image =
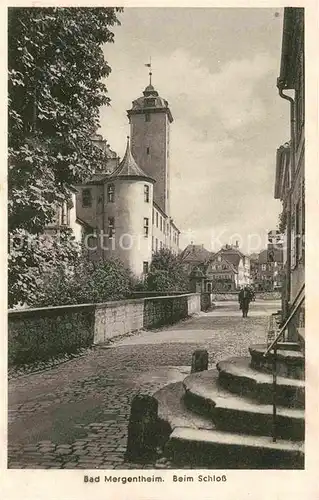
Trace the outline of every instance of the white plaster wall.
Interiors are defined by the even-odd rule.
[[[124,264],[131,269],[136,276],[141,276],[143,272],[143,262],[151,262],[152,232],[153,183],[142,180],[116,179],[105,184],[105,193],[104,244],[106,247],[104,251],[106,257],[115,256],[121,259]],[[107,237],[108,231],[108,217],[114,217],[115,223],[115,237],[111,239]],[[110,183],[115,185],[114,203],[107,203],[107,188]],[[147,238],[144,235],[144,218],[149,218],[149,234]],[[149,186],[150,194],[148,203],[144,201],[144,184]]]
[[[131,144],[133,157],[139,166],[156,181],[154,188],[154,199],[164,212],[167,212],[167,194],[168,172],[167,141],[169,122],[166,112],[150,112],[150,122],[145,121],[145,114],[132,114],[130,118],[131,128]],[[147,147],[149,147],[150,154],[147,154]]]

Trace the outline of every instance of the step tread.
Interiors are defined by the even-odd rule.
[[[172,430],[177,427],[183,427],[205,429],[214,429],[215,425],[209,417],[196,414],[186,407],[183,401],[184,389],[182,381],[168,385],[156,392],[154,395],[158,402],[158,417],[168,423]]]
[[[174,441],[204,442],[208,444],[213,444],[230,445],[258,449],[280,450],[294,452],[304,452],[304,446],[302,442],[298,442],[279,439],[274,443],[270,437],[241,434],[217,430],[192,429],[181,427],[176,427],[170,436],[169,440],[170,442]]]
[[[272,384],[272,375],[267,373],[262,372],[255,369],[250,366],[250,357],[232,357],[217,363],[217,369],[221,372],[226,372],[231,374],[231,375],[253,379],[258,384]],[[277,376],[277,386],[285,386],[299,388],[304,388],[305,384],[304,380],[293,379],[281,376]]]
[[[304,361],[305,357],[303,353],[299,351],[284,349],[281,349],[277,350],[277,356],[278,360],[297,361]],[[256,344],[250,346],[249,351],[251,353],[256,353],[261,356],[263,355],[267,348],[267,344]],[[268,353],[272,356],[273,356],[273,352]]]
[[[196,396],[206,400],[210,400],[215,403],[214,408],[221,408],[230,409],[249,413],[257,413],[261,414],[272,415],[273,408],[271,404],[262,404],[250,399],[246,396],[239,395],[229,392],[218,383],[218,370],[209,370],[203,372],[191,374],[185,378],[183,384],[186,391],[188,391]],[[277,405],[277,415],[293,419],[304,419],[304,409],[290,408]]]
[[[298,328],[298,334],[301,336],[304,341],[305,339],[305,328],[300,328],[302,327]]]

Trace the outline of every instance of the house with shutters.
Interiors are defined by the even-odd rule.
[[[209,262],[206,268],[206,276],[211,286],[211,291],[234,291],[238,289],[239,285],[239,275],[238,268],[231,262],[219,251]]]
[[[199,269],[204,270],[208,261],[214,256],[214,253],[209,251],[203,247],[205,245],[196,245],[192,243],[186,247],[180,254],[180,258],[183,264],[183,268],[186,273],[190,275],[194,270]]]
[[[235,290],[245,285],[250,284],[250,258],[240,251],[237,241],[235,245],[227,244],[218,251],[209,263],[211,273],[208,275],[217,277],[214,283],[213,281],[213,288],[216,287],[226,290]],[[211,268],[211,264],[216,267]]]

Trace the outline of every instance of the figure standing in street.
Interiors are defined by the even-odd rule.
[[[248,315],[249,305],[252,298],[251,292],[247,286],[245,286],[240,290],[238,298],[240,306],[241,311],[242,309],[243,318],[247,317]]]

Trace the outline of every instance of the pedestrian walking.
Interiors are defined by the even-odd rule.
[[[249,306],[250,303],[252,298],[252,295],[247,285],[240,290],[238,298],[240,306],[241,311],[242,309],[243,318],[244,318],[248,316]]]

